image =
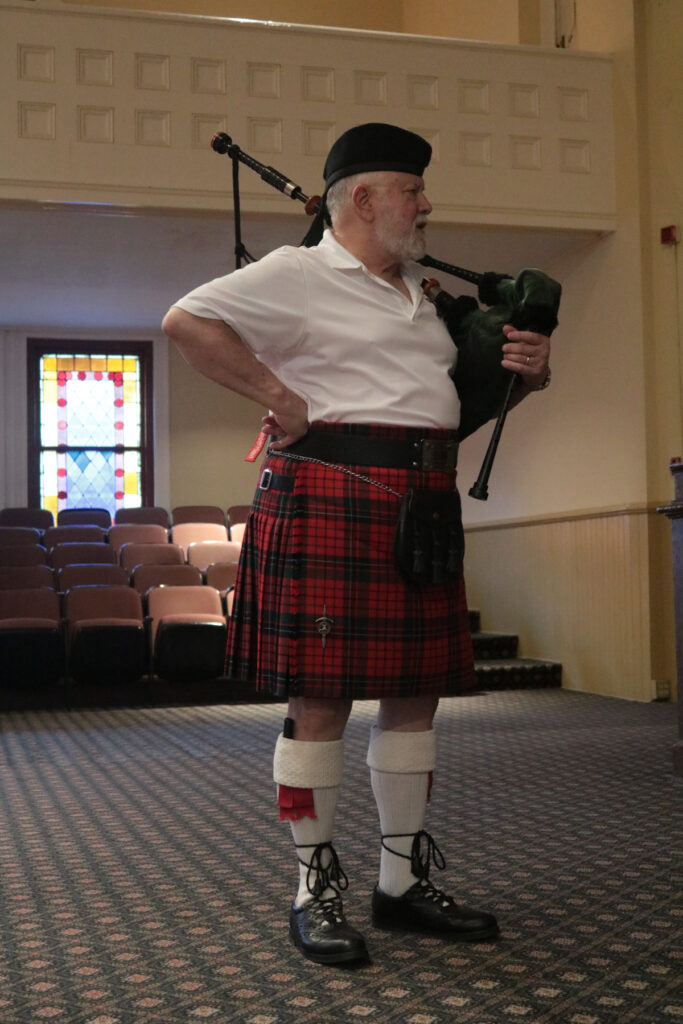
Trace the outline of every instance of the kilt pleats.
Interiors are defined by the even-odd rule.
[[[253,683],[258,690],[273,695],[364,699],[405,696],[458,694],[473,688],[475,681],[464,581],[460,575],[441,585],[405,583],[394,563],[393,543],[400,498],[359,477],[367,477],[402,495],[410,487],[445,490],[454,488],[454,474],[371,467],[348,467],[357,476],[311,462],[296,462],[275,454],[267,456],[265,465],[281,476],[295,476],[293,490],[257,490],[245,531],[228,641],[227,676]],[[316,424],[315,429],[358,433],[372,429],[368,425]],[[375,427],[374,436],[402,437],[410,434],[410,428]],[[448,432],[419,430],[419,436],[444,437]]]

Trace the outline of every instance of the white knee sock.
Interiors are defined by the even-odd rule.
[[[343,741],[297,741],[280,735],[275,748],[273,777],[279,788],[278,802],[281,808],[281,818],[288,816],[299,862],[299,886],[295,902],[297,906],[313,898],[312,889],[320,873],[311,864],[315,848],[321,844],[331,844],[337,801],[343,775]],[[332,851],[327,847],[320,853],[320,869],[328,870],[332,861]],[[319,895],[324,898],[334,895],[334,890],[327,885]]]
[[[371,783],[378,809],[383,840],[380,863],[379,888],[388,895],[399,896],[418,880],[412,872],[410,856],[414,835],[423,828],[428,795],[430,775],[436,763],[436,742],[434,730],[419,732],[399,732],[382,730],[373,725],[366,763],[371,767]]]

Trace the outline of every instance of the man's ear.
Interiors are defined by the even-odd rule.
[[[358,216],[365,221],[371,221],[374,217],[374,208],[372,191],[366,184],[360,183],[354,187],[351,198],[355,210]]]

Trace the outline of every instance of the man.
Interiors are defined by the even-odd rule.
[[[435,496],[459,512],[454,478],[460,403],[448,373],[456,358],[452,340],[420,286],[425,227],[430,210],[422,176],[432,149],[420,136],[391,125],[369,124],[350,129],[333,145],[325,165],[327,231],[318,246],[280,249],[257,263],[194,290],[169,311],[162,326],[192,366],[220,384],[269,408],[262,427],[272,440],[245,535],[229,642],[229,674],[254,680],[260,689],[289,698],[288,715],[273,758],[281,818],[290,820],[301,880],[290,913],[290,935],[304,956],[323,964],[367,959],[365,938],[345,920],[340,893],[348,885],[331,840],[343,765],[343,734],[354,698],[379,699],[379,715],[371,735],[367,758],[381,825],[380,879],[373,895],[373,922],[380,928],[436,933],[451,939],[478,941],[498,936],[495,916],[457,904],[429,881],[430,862],[442,868],[444,859],[423,825],[437,752],[432,722],[440,695],[461,693],[475,683],[459,545],[460,516],[444,514],[450,525],[440,541],[449,551],[433,580],[406,578],[393,557],[396,524],[406,493]],[[505,328],[502,365],[522,378],[516,401],[548,382],[549,341],[544,336]],[[425,558],[415,519],[413,559],[417,568]]]

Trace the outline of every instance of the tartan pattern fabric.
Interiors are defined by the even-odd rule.
[[[227,676],[252,681],[259,691],[281,696],[369,699],[423,695],[457,695],[476,685],[463,575],[451,577],[446,584],[417,585],[404,582],[394,563],[393,543],[400,498],[370,482],[333,467],[271,454],[264,464],[275,473],[295,477],[294,491],[258,490],[245,533],[228,644]],[[350,466],[346,469],[380,483],[401,495],[411,487],[444,491],[455,488],[455,473]],[[311,430],[407,440],[423,438],[453,439],[453,431],[351,424],[315,424]]]

